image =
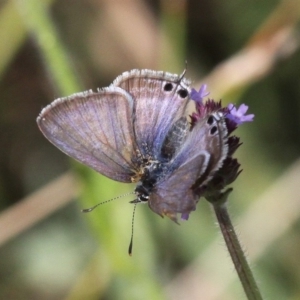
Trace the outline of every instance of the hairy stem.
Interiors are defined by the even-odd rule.
[[[245,256],[236,234],[233,226],[230,219],[226,205],[226,201],[222,202],[212,202],[217,219],[229,252],[243,287],[246,294],[248,300],[261,300],[263,299],[257,285],[251,270]]]

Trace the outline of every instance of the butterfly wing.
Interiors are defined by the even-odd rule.
[[[201,174],[201,178],[198,179],[197,184],[199,185],[207,183],[212,177],[215,172],[221,167],[228,153],[228,146],[227,142],[228,136],[228,132],[224,116],[222,112],[215,112],[210,114],[205,118],[197,122],[187,137],[183,145],[174,159],[173,165],[178,166],[183,164],[192,157],[196,156],[199,151],[206,151],[209,155],[209,161],[206,170]]]
[[[165,215],[169,217],[176,222],[177,220],[177,213],[189,213],[195,209],[197,201],[198,200],[191,188],[200,174],[202,174],[206,169],[209,162],[210,155],[206,151],[202,151],[195,157],[186,162],[173,172],[171,176],[166,179],[159,182],[151,194],[148,201],[149,206],[153,211],[162,216]]]
[[[170,175],[165,176],[162,180],[158,182],[149,198],[149,205],[152,210],[160,215],[168,215],[172,220],[177,221],[176,217],[177,213],[187,214],[194,210],[198,199],[191,188],[194,184],[202,185],[208,182],[216,171],[221,167],[228,152],[227,137],[228,133],[224,118],[221,112],[219,113],[215,112],[197,123],[189,133],[183,145],[180,149],[175,157],[170,163]]]
[[[133,70],[120,75],[112,84],[112,86],[118,86],[125,90],[131,95],[134,100],[134,104],[133,125],[137,143],[140,151],[144,157],[158,158],[161,152],[162,143],[173,124],[182,117],[185,112],[189,97],[190,90],[189,81],[181,76],[163,72],[159,72],[148,70]]]
[[[177,121],[175,122],[169,131],[165,139],[161,149],[161,154],[162,158],[166,158],[169,160],[173,158],[180,149],[184,142],[185,141],[190,129],[190,125],[186,117],[182,117]]]
[[[65,153],[102,174],[112,179],[123,182],[130,182],[135,168],[132,163],[132,157],[135,151],[134,137],[132,123],[132,119],[133,101],[130,95],[122,89],[116,87],[114,88],[106,88],[95,93],[91,91],[75,94],[69,97],[58,99],[43,109],[37,120],[38,126],[48,140]]]

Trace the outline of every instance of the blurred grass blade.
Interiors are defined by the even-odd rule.
[[[0,213],[0,228],[6,228],[0,232],[0,246],[6,243],[11,239],[22,233],[30,228],[34,225],[48,216],[52,213],[68,203],[78,195],[78,190],[77,188],[78,184],[72,173],[67,172],[35,192],[29,195],[14,205]]]
[[[3,75],[3,74],[16,54],[26,37],[26,30],[24,26],[14,2],[12,1],[6,1],[6,3],[2,5],[0,12],[0,38],[2,46],[0,48],[0,79]]]
[[[50,17],[46,1],[36,0],[15,0],[26,27],[33,36],[38,45],[46,66],[51,78],[54,82],[56,87],[58,87],[62,96],[71,94],[82,89],[80,82],[78,80],[74,74],[76,74],[68,54],[65,48],[61,42],[53,22]]]
[[[300,2],[297,0],[282,1],[257,31],[249,40],[246,46],[233,56],[217,66],[203,81],[208,85],[210,90],[213,90],[215,95],[219,97],[227,97],[232,99],[232,102],[240,97],[242,92],[251,84],[264,77],[271,72],[278,62],[291,56],[299,47],[299,38],[297,25],[300,18]]]

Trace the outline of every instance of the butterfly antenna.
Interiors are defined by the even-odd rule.
[[[181,81],[184,77],[186,73],[187,69],[187,59],[185,62],[185,67],[179,78],[178,82],[180,83]]]
[[[132,226],[131,237],[129,246],[128,253],[131,257],[132,255],[133,242],[134,226],[134,220],[136,209],[137,204],[135,204],[134,207],[132,219]]]
[[[94,209],[100,205],[107,203],[112,201],[123,197],[131,194],[134,194],[134,192],[129,192],[131,193],[127,193],[116,197],[105,201],[99,203],[92,207],[86,209],[82,209],[81,212],[86,213],[93,211]]]

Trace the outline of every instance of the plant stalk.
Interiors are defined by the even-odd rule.
[[[222,233],[231,257],[248,300],[261,300],[263,299],[260,292],[251,270],[247,261],[243,250],[239,242],[237,235],[231,222],[230,217],[227,210],[226,201],[222,203],[218,202],[212,202],[215,213]]]

